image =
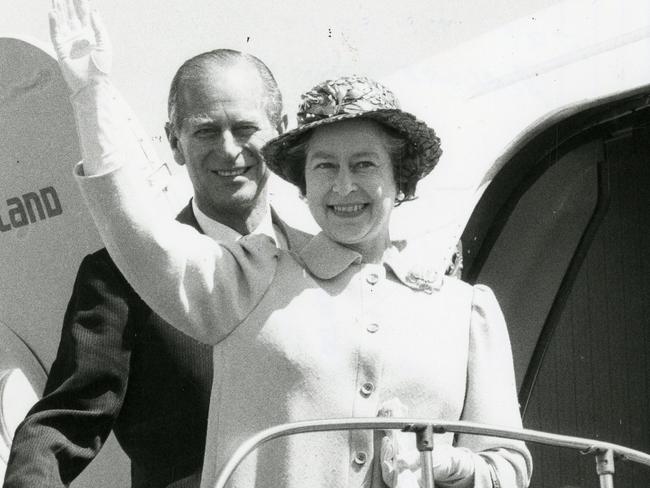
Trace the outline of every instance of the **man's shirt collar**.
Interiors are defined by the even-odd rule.
[[[242,236],[239,232],[211,218],[201,211],[196,203],[195,199],[192,199],[192,209],[199,225],[204,234],[217,241],[238,241]],[[281,230],[273,224],[270,206],[267,206],[263,219],[257,227],[251,231],[252,235],[259,234],[266,235],[272,238],[278,247],[282,249],[287,249],[287,244],[286,239]]]

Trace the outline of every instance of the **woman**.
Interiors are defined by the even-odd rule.
[[[299,116],[299,127],[269,144],[265,150],[269,167],[301,189],[322,232],[314,237],[291,243],[291,251],[279,250],[270,237],[248,236],[233,244],[218,244],[182,225],[157,215],[134,169],[137,156],[121,153],[120,111],[111,112],[105,65],[94,59],[103,52],[91,49],[72,55],[75,42],[56,45],[64,73],[76,94],[74,103],[85,160],[78,181],[107,247],[129,281],[154,310],[179,329],[214,346],[214,376],[202,486],[212,486],[218,472],[239,443],[252,434],[271,425],[298,420],[387,414],[466,420],[515,427],[520,425],[508,339],[500,309],[488,288],[470,286],[454,279],[432,279],[419,265],[408,261],[390,240],[389,223],[394,204],[413,198],[417,181],[433,170],[441,152],[434,131],[399,108],[390,90],[368,79],[351,77],[323,83],[306,94]],[[231,486],[283,487],[406,486],[398,455],[391,444],[368,431],[345,433],[305,434],[269,444],[251,456],[236,472]],[[436,440],[437,480],[442,486],[524,487],[530,478],[530,457],[523,443],[493,438],[445,435]],[[78,19],[65,27],[72,31],[84,23]],[[378,459],[382,441],[384,465],[380,473]],[[66,16],[54,16],[55,24]]]

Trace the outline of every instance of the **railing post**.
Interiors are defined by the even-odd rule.
[[[416,435],[416,446],[421,455],[422,472],[423,488],[435,488],[432,453],[434,441],[433,440],[433,427],[430,423],[426,425],[418,426],[413,429]]]
[[[613,476],[615,472],[614,454],[611,449],[604,450],[598,449],[595,454],[596,460],[596,470],[599,477],[600,484],[600,488],[614,488],[614,483]]]

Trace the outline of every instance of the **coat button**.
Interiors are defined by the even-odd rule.
[[[357,451],[354,457],[354,462],[359,465],[363,465],[367,462],[368,456],[366,452],[362,451]]]
[[[366,280],[369,284],[373,285],[377,283],[379,281],[379,277],[378,274],[373,272],[374,273],[369,273],[366,278]]]
[[[374,384],[370,382],[366,382],[361,386],[360,391],[361,394],[366,397],[371,395],[374,392],[375,388]]]
[[[378,331],[379,329],[379,324],[372,322],[374,323],[369,323],[366,328],[369,333],[374,333]]]

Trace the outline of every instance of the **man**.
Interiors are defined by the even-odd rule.
[[[212,372],[212,349],[180,333],[156,316],[130,287],[104,249],[83,259],[64,321],[59,349],[42,398],[32,409],[15,434],[5,479],[4,488],[68,486],[97,454],[112,428],[130,460],[133,487],[198,487],[203,458]],[[194,189],[194,199],[178,216],[178,220],[216,239],[225,240],[255,232],[269,234],[279,246],[287,246],[294,232],[271,215],[266,190],[268,171],[258,151],[266,141],[284,130],[281,95],[272,74],[258,58],[229,50],[218,50],[199,55],[185,62],[174,76],[169,95],[169,121],[165,129],[176,161],[186,166]]]

